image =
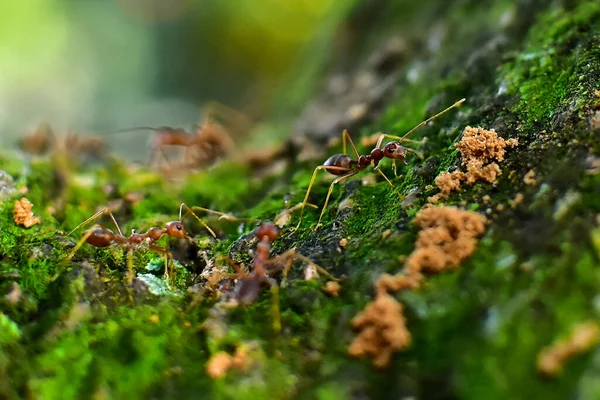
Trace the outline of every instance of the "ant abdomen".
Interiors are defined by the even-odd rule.
[[[109,229],[102,227],[95,227],[89,237],[86,240],[87,243],[93,246],[98,247],[108,247],[112,242],[115,236],[113,232]]]
[[[323,165],[326,167],[330,166],[339,168],[332,168],[333,169],[325,168],[328,172],[334,175],[343,175],[349,172],[341,168],[344,168],[349,170],[355,167],[358,162],[349,156],[345,154],[337,154],[332,156],[325,161]]]

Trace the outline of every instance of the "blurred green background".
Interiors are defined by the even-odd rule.
[[[312,0],[234,0],[28,0],[3,2],[0,6],[0,128],[3,145],[13,145],[16,137],[30,131],[43,122],[49,122],[56,131],[95,132],[141,125],[159,126],[166,125],[190,128],[197,122],[202,104],[214,100],[233,106],[262,121],[273,113],[294,114],[315,87],[316,73],[327,59],[342,20],[356,1]],[[139,147],[140,132],[120,135],[117,152]]]

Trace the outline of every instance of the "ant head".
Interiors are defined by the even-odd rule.
[[[402,160],[405,158],[406,152],[405,148],[397,141],[392,141],[394,142],[387,143],[383,150],[384,156],[391,159],[398,159]]]
[[[258,229],[256,235],[259,240],[264,240],[262,239],[266,237],[268,241],[272,242],[276,240],[279,236],[280,232],[280,228],[276,225],[272,223],[263,223]]]
[[[166,233],[170,236],[176,238],[189,238],[189,236],[186,229],[181,221],[173,221],[166,224]]]

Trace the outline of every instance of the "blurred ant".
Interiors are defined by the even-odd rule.
[[[236,146],[233,137],[248,129],[251,124],[249,118],[237,110],[216,102],[212,102],[205,106],[200,120],[200,124],[195,126],[195,131],[190,133],[184,129],[165,126],[159,127],[152,127],[144,126],[115,130],[107,133],[115,133],[138,130],[150,130],[155,132],[150,141],[151,152],[148,163],[149,167],[160,167],[160,157],[169,164],[170,162],[165,151],[169,147],[174,146],[183,147],[183,163],[176,169],[187,168],[204,168],[210,166],[220,158],[231,154]],[[228,129],[219,120],[219,115],[228,122]]]
[[[92,159],[100,160],[107,155],[108,147],[100,137],[96,136],[84,136],[78,135],[68,132],[63,135],[57,136],[49,124],[43,123],[33,132],[19,139],[17,143],[20,149],[27,154],[41,156],[45,155],[51,151],[56,154],[63,154],[71,158],[84,155]]]
[[[418,152],[410,148],[403,147],[400,143],[407,142],[422,144],[425,141],[417,141],[406,139],[408,135],[429,122],[463,103],[466,100],[463,98],[437,114],[423,121],[409,131],[401,137],[387,134],[381,134],[375,146],[369,155],[360,155],[347,130],[344,130],[342,135],[343,145],[343,154],[337,154],[330,157],[323,164],[315,168],[302,204],[306,206],[310,192],[319,170],[325,170],[331,174],[339,176],[331,184],[317,224],[314,229],[319,227],[335,184],[345,180],[350,177],[357,174],[368,167],[372,164],[374,168],[386,181],[395,191],[395,186],[379,168],[379,162],[384,158],[392,159],[394,173],[397,178],[396,167],[396,160],[400,160],[407,165],[406,157],[408,153],[412,153],[422,159],[422,155]],[[346,140],[349,141],[357,159],[355,159],[348,155],[346,150]],[[387,143],[383,149],[381,147],[384,138],[395,139],[397,140]],[[295,229],[299,228],[302,222],[303,208],[300,215],[300,219]],[[397,193],[403,200],[403,196],[398,192]]]
[[[280,236],[280,229],[275,223],[262,223],[256,231],[256,237],[258,241],[253,262],[254,266],[253,271],[249,274],[245,272],[229,258],[228,263],[238,274],[242,276],[235,288],[235,298],[240,304],[247,305],[253,303],[258,297],[261,287],[265,284],[269,286],[273,297],[272,309],[273,319],[273,328],[276,333],[281,332],[281,324],[279,302],[279,286],[274,278],[270,278],[269,274],[279,270],[283,265],[283,285],[287,280],[287,276],[292,265],[295,260],[303,261],[320,273],[324,274],[329,280],[338,281],[324,269],[313,262],[313,261],[299,253],[294,249],[290,249],[275,257],[270,257],[271,244]],[[279,265],[279,268],[269,269],[268,266]]]
[[[145,245],[151,250],[164,255],[165,269],[165,279],[168,285],[169,277],[168,269],[169,267],[169,261],[173,261],[173,257],[169,250],[165,247],[157,246],[155,243],[164,235],[180,239],[187,239],[190,243],[194,244],[193,238],[188,233],[183,224],[183,220],[190,214],[214,237],[216,237],[215,232],[195,214],[193,210],[198,210],[220,215],[225,218],[229,215],[217,211],[195,206],[190,208],[185,203],[181,203],[179,211],[179,220],[169,222],[163,227],[152,227],[145,233],[136,233],[134,229],[129,237],[124,236],[122,231],[111,211],[107,207],[101,210],[75,227],[68,235],[69,236],[81,227],[91,222],[104,214],[108,214],[116,228],[118,233],[115,233],[111,230],[101,225],[96,224],[84,233],[73,249],[63,261],[65,264],[71,260],[74,255],[85,242],[95,247],[108,247],[114,243],[127,249],[127,255],[128,273],[127,282],[131,285],[133,278],[133,251],[139,248],[140,246]],[[182,216],[184,208],[186,213]]]

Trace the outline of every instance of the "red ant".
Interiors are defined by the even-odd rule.
[[[108,151],[108,147],[99,136],[87,136],[77,135],[71,132],[61,135],[56,135],[49,124],[43,123],[31,133],[24,136],[18,140],[18,145],[25,153],[35,156],[42,156],[50,152],[54,155],[61,155],[69,160],[79,156],[86,156],[91,159],[100,160],[106,157]]]
[[[192,238],[187,231],[183,224],[183,220],[190,214],[196,218],[201,225],[205,227],[212,236],[216,237],[215,232],[194,213],[193,210],[199,210],[220,215],[227,218],[227,214],[195,206],[190,208],[185,203],[181,203],[179,211],[179,220],[169,222],[163,227],[153,227],[143,234],[133,231],[129,237],[124,236],[123,233],[111,211],[107,208],[102,209],[89,218],[84,221],[67,234],[70,235],[78,229],[105,214],[108,214],[115,226],[118,234],[109,229],[97,224],[84,233],[73,249],[65,259],[63,263],[69,262],[82,245],[86,242],[95,247],[106,247],[115,244],[125,247],[128,251],[127,257],[128,269],[128,275],[127,282],[131,285],[133,278],[133,251],[143,245],[156,252],[164,255],[165,269],[165,278],[168,284],[169,272],[168,274],[169,261],[173,260],[172,254],[164,247],[158,246],[155,244],[162,236],[167,235],[174,238],[183,239],[187,239],[190,243],[194,243]],[[186,214],[182,216],[184,208],[186,210]]]
[[[164,149],[171,146],[178,146],[184,148],[183,167],[206,167],[214,163],[219,158],[231,154],[235,147],[232,132],[240,133],[248,129],[251,124],[250,120],[242,113],[232,108],[213,101],[204,107],[200,123],[196,127],[194,132],[188,133],[185,129],[165,126],[161,127],[152,127],[144,126],[110,131],[105,133],[117,133],[138,130],[150,130],[155,132],[150,142],[151,154],[148,162],[149,166],[159,166],[159,155],[167,162],[169,161]],[[229,128],[220,123],[217,116],[224,116]]]
[[[384,158],[392,158],[394,173],[397,177],[396,168],[396,160],[399,160],[407,164],[406,159],[407,153],[411,153],[423,158],[420,153],[412,149],[401,146],[401,142],[409,142],[422,144],[424,141],[415,141],[405,138],[410,134],[419,128],[448,111],[458,106],[466,100],[463,98],[437,114],[423,121],[409,131],[401,137],[387,134],[380,135],[376,145],[369,155],[360,155],[347,130],[343,131],[342,139],[343,141],[343,154],[337,154],[330,157],[323,164],[315,168],[304,199],[302,203],[305,207],[307,203],[310,191],[315,181],[318,170],[325,170],[331,174],[339,176],[331,184],[315,230],[319,227],[335,184],[345,180],[350,177],[357,174],[368,167],[372,164],[374,168],[386,181],[391,187],[395,189],[395,187],[387,177],[379,168],[379,162]],[[349,141],[357,159],[355,159],[348,155],[346,150],[346,140]],[[385,138],[395,139],[397,140],[387,143],[383,149],[381,147],[382,143]],[[299,222],[295,229],[298,229],[302,221],[304,206],[301,213]],[[399,192],[398,194],[402,199],[403,197]]]
[[[338,280],[321,267],[317,265],[308,258],[300,254],[294,249],[290,249],[275,257],[270,258],[271,243],[278,239],[281,230],[275,223],[262,223],[256,231],[256,236],[258,240],[256,247],[256,253],[253,261],[254,268],[251,274],[244,273],[239,266],[235,264],[232,260],[228,259],[230,266],[239,274],[244,275],[239,281],[235,289],[235,297],[240,304],[248,305],[255,301],[259,295],[262,284],[266,284],[270,287],[273,298],[272,310],[274,322],[273,326],[276,333],[280,332],[281,328],[279,305],[279,287],[276,280],[270,277],[268,274],[275,271],[267,269],[269,265],[283,265],[283,282],[286,282],[289,271],[294,261],[298,259],[308,264],[331,280],[337,281]]]

